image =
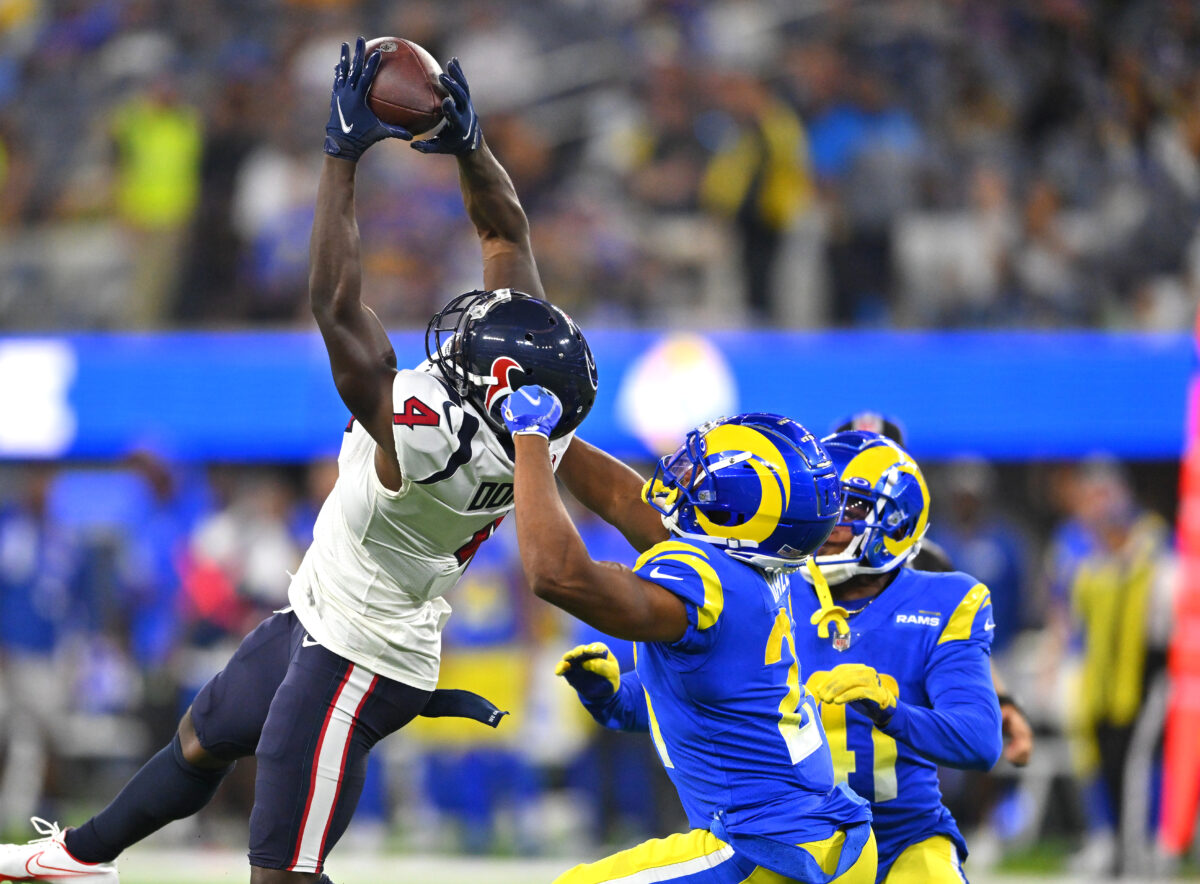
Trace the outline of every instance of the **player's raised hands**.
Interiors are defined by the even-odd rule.
[[[620,673],[617,661],[606,645],[600,642],[580,645],[567,652],[556,666],[555,674],[566,679],[582,698],[589,700],[605,700],[614,695],[620,686]]]
[[[534,384],[522,386],[507,396],[501,409],[501,413],[506,426],[512,435],[541,435],[548,440],[554,428],[562,416],[562,404],[550,389]]]
[[[816,673],[809,683],[810,692],[822,703],[852,704],[871,719],[875,724],[882,726],[890,719],[895,710],[898,698],[891,688],[883,684],[876,670],[865,664],[849,663],[839,665],[829,672]]]
[[[412,142],[411,147],[423,153],[460,154],[468,153],[478,148],[481,140],[481,133],[478,116],[471,101],[468,83],[457,58],[452,58],[446,66],[446,72],[439,76],[439,81],[449,95],[443,101],[444,124],[435,137]]]
[[[352,58],[348,44],[342,43],[340,60],[335,67],[335,75],[331,98],[330,118],[327,124],[324,151],[329,155],[354,162],[374,143],[389,137],[411,140],[411,134],[404,128],[383,123],[367,105],[366,97],[381,60],[381,52],[375,51],[365,58],[365,39],[360,36],[357,40]]]

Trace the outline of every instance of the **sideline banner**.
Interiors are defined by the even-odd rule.
[[[596,406],[581,430],[583,437],[625,459],[656,457],[675,446],[686,430],[708,418],[750,410],[785,412],[821,436],[853,411],[872,409],[900,418],[915,457],[935,459],[967,454],[1002,460],[1073,458],[1101,452],[1132,459],[1175,459],[1182,454],[1185,394],[1194,363],[1194,340],[1187,334],[855,332],[703,332],[595,330],[589,333],[601,380]],[[201,332],[0,337],[0,458],[112,458],[149,446],[177,458],[249,461],[299,461],[335,453],[348,415],[334,388],[323,344],[314,332]],[[415,364],[425,352],[420,333],[408,331],[392,335],[401,364]]]

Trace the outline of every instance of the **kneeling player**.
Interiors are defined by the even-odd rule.
[[[753,414],[712,422],[691,432],[681,450],[660,463],[646,495],[674,536],[644,552],[634,569],[591,559],[558,496],[547,443],[560,412],[550,391],[525,386],[507,398],[505,420],[514,437],[517,530],[524,570],[536,594],[610,635],[635,640],[636,668],[645,692],[624,707],[642,718],[676,787],[693,829],[568,871],[557,880],[574,884],[622,881],[740,882],[752,879],[867,884],[875,877],[875,847],[866,803],[843,786],[836,787],[819,719],[801,684],[792,626],[788,571],[822,544],[838,513],[837,475],[821,445],[797,423],[775,415]]]

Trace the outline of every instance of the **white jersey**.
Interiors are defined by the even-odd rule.
[[[376,443],[356,419],[347,426],[339,458],[339,476],[316,521],[313,540],[288,590],[291,605],[311,638],[338,654],[382,676],[428,691],[437,686],[442,631],[451,609],[443,595],[459,580],[475,551],[513,507],[513,463],[493,429],[425,364],[417,370],[400,370],[393,381],[393,435],[403,479],[399,491],[388,490],[378,479],[374,464]],[[573,436],[569,434],[549,444],[555,469]]]

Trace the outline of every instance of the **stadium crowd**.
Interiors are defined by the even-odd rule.
[[[0,317],[6,328],[77,328],[249,323],[304,324],[306,249],[319,151],[311,136],[325,111],[329,54],[349,32],[394,33],[416,40],[442,59],[456,53],[474,78],[491,140],[526,201],[547,291],[587,323],[764,322],[791,326],[862,325],[1178,328],[1189,323],[1200,273],[1196,234],[1200,200],[1200,15],[1192,2],[989,2],[985,0],[797,3],[780,0],[629,0],[625,2],[376,2],[372,0],[9,0],[0,7]],[[417,164],[398,143],[367,163],[362,216],[369,292],[390,324],[422,322],[449,292],[472,287],[475,245],[464,227],[451,164]]]

